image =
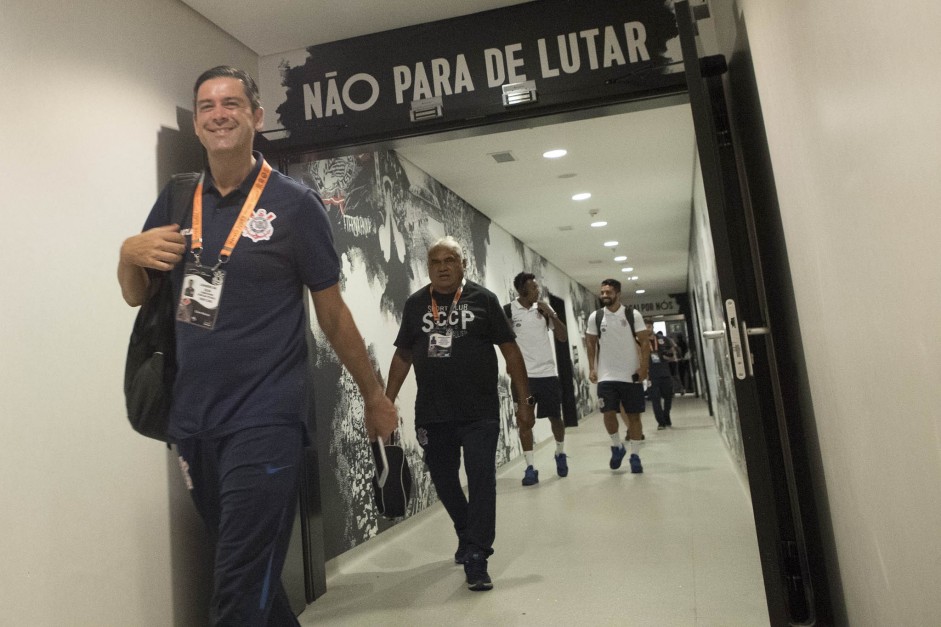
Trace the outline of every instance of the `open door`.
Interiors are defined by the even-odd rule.
[[[723,77],[727,70],[724,57],[702,57],[698,50],[696,20],[688,1],[676,2],[675,7],[714,246],[720,293],[724,302],[725,330],[705,333],[707,341],[727,341],[735,375],[735,390],[771,625],[814,625],[816,618],[813,584],[800,502],[798,481],[805,481],[796,475],[782,396],[774,344],[770,330],[775,321],[769,311],[747,185],[726,104],[726,84]]]

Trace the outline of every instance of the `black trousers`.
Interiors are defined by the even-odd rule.
[[[492,547],[495,537],[496,511],[496,449],[499,437],[500,425],[498,420],[479,420],[468,422],[452,422],[427,424],[417,429],[419,442],[424,450],[424,457],[437,493],[452,521],[459,540],[465,543],[470,551],[478,550],[488,557],[493,553]],[[468,493],[466,497],[460,482],[459,472],[462,450],[464,459],[464,467],[468,482]]]
[[[292,627],[299,624],[291,608],[280,578],[291,534],[297,503],[297,489],[302,460],[303,434],[300,424],[249,428],[221,438],[204,440],[190,439],[178,443],[181,467],[191,484],[190,492],[196,507],[216,544],[213,596],[210,609],[210,624],[215,627]]]
[[[672,377],[655,377],[650,380],[650,385],[647,392],[652,405],[655,417],[659,426],[667,426],[671,425],[671,421],[670,414],[674,393]]]

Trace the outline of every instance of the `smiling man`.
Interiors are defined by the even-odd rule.
[[[639,454],[642,438],[641,414],[645,409],[643,381],[648,377],[649,335],[642,317],[633,307],[625,307],[620,301],[621,283],[614,279],[604,279],[601,284],[599,300],[604,307],[588,315],[586,334],[590,381],[597,384],[597,392],[602,404],[604,426],[611,439],[611,457],[608,466],[613,470],[619,469],[627,451],[619,438],[617,414],[621,414],[628,428],[631,450],[629,464],[632,473],[643,473],[643,468]]]
[[[415,405],[415,428],[435,488],[454,525],[459,542],[454,562],[463,564],[469,590],[486,591],[493,587],[487,568],[495,536],[496,508],[496,451],[500,430],[500,411],[497,356],[493,346],[497,345],[505,359],[516,399],[525,399],[516,406],[517,421],[532,422],[533,410],[523,358],[497,297],[484,287],[463,278],[467,262],[460,244],[449,236],[436,241],[428,251],[429,284],[410,296],[406,302],[388,376],[387,397],[394,401],[413,363],[418,389]],[[462,451],[468,483],[468,496],[464,494],[459,473]]]
[[[365,422],[370,437],[387,437],[397,426],[397,413],[372,369],[363,340],[338,290],[339,265],[326,212],[317,193],[271,169],[260,153],[252,151],[254,134],[262,128],[264,115],[255,81],[242,70],[221,65],[200,75],[194,87],[194,129],[208,156],[208,166],[192,194],[192,212],[183,225],[170,224],[172,184],[163,189],[140,233],[125,240],[120,251],[118,277],[126,303],[137,307],[147,298],[152,272],[168,271],[180,306],[176,308],[177,375],[174,383],[169,432],[194,502],[216,544],[213,595],[210,616],[211,625],[298,625],[279,580],[294,520],[303,448],[307,439],[305,426],[308,377],[304,301],[311,293],[317,318],[333,348],[358,385],[365,403]]]

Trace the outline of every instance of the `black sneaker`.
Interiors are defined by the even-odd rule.
[[[464,565],[467,586],[470,591],[487,591],[493,588],[492,581],[487,571],[487,559],[482,553],[476,552],[468,553]]]
[[[454,564],[465,564],[466,560],[467,547],[464,541],[459,541],[458,547],[454,555]]]

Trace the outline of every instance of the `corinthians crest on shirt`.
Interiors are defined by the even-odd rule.
[[[267,212],[264,208],[258,208],[247,222],[243,230],[242,235],[249,238],[254,242],[265,241],[270,239],[273,234],[273,227],[272,222],[277,218],[276,214]]]

